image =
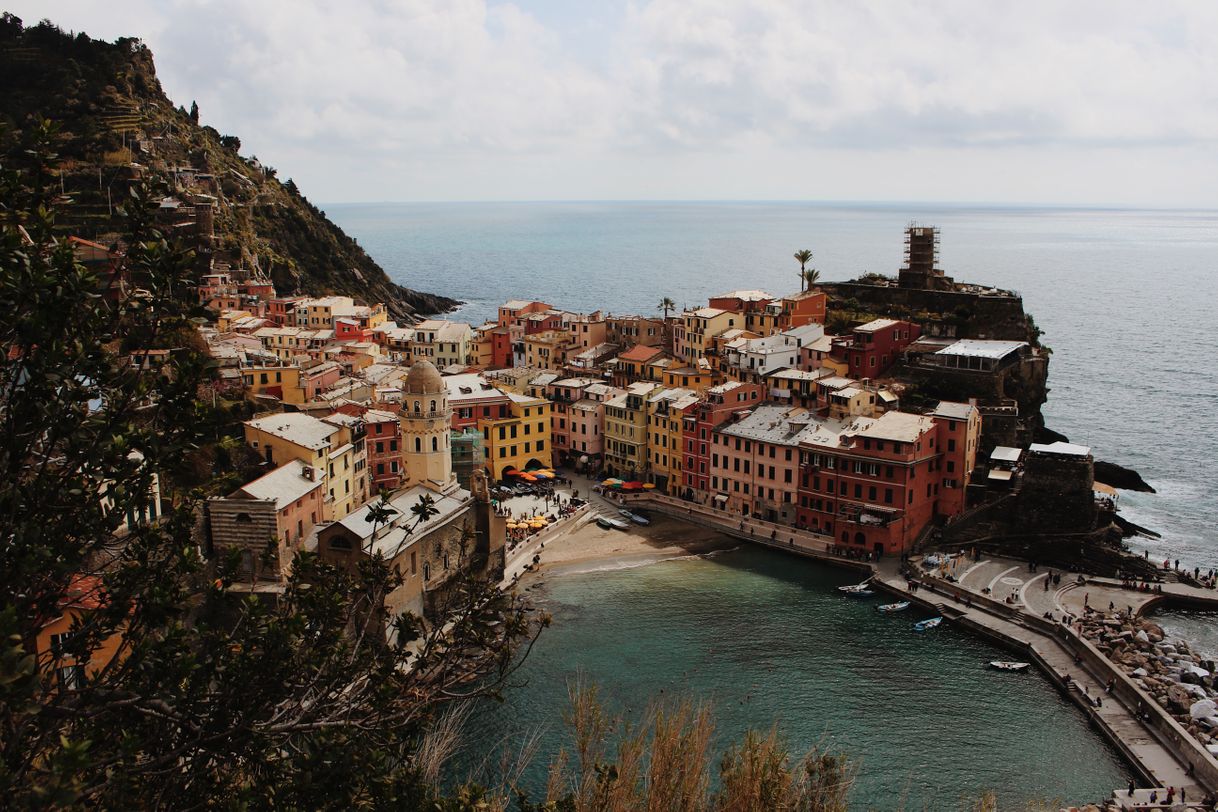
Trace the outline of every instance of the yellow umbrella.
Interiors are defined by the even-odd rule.
[[[655,489],[656,485],[653,483],[644,483],[643,488],[648,490]]]

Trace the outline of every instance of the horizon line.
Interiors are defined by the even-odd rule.
[[[472,199],[432,199],[316,201],[319,206],[419,205],[492,205],[571,204],[768,204],[826,206],[895,207],[908,206],[999,209],[1048,209],[1082,211],[1147,211],[1204,213],[1218,215],[1218,206],[1212,207],[1181,205],[1071,203],[979,201],[891,200],[851,200],[771,198],[498,198]]]

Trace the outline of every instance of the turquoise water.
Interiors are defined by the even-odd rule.
[[[544,632],[503,704],[485,702],[470,721],[466,737],[480,753],[489,743],[506,740],[516,747],[530,731],[541,733],[541,747],[524,781],[534,792],[543,785],[548,760],[567,739],[562,719],[568,683],[579,675],[599,685],[610,709],[636,719],[650,698],[687,695],[714,703],[719,749],[751,727],[766,729],[776,722],[796,753],[822,741],[861,760],[861,772],[852,799],[858,808],[905,809],[956,809],[992,788],[1006,804],[1031,799],[1096,800],[1128,782],[1127,769],[1074,708],[1037,674],[1003,674],[985,669],[984,663],[1010,655],[962,631],[948,627],[920,636],[909,627],[923,612],[883,618],[873,609],[880,599],[856,600],[840,597],[832,587],[853,581],[851,575],[764,550],[744,548],[706,558],[686,558],[631,569],[595,571],[549,578],[541,591],[541,607],[552,613],[555,624]]]

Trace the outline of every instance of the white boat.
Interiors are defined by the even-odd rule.
[[[841,592],[851,595],[868,595],[872,594],[869,585],[869,579],[859,584],[840,586],[837,589]]]
[[[910,605],[910,601],[903,601],[894,603],[886,604],[877,606],[877,610],[883,613],[893,613],[900,612],[908,608]]]
[[[921,632],[933,629],[939,626],[942,622],[942,617],[935,617],[916,622],[913,625],[915,631]]]
[[[995,669],[1009,671],[1022,671],[1028,668],[1031,664],[1026,662],[1006,661],[992,661],[988,664]]]

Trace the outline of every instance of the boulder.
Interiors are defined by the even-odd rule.
[[[1145,643],[1149,643],[1150,641],[1148,634],[1145,630],[1139,630],[1135,636],[1138,641]]]
[[[1148,673],[1146,669],[1141,667],[1137,667],[1130,673],[1136,677],[1144,678],[1148,677]]]
[[[1200,719],[1204,717],[1211,717],[1218,713],[1218,703],[1208,699],[1203,699],[1193,703],[1189,708],[1189,714],[1192,719]]]
[[[1186,714],[1192,703],[1189,694],[1185,689],[1178,685],[1172,685],[1167,689],[1166,696],[1167,701],[1166,705],[1174,712]]]

